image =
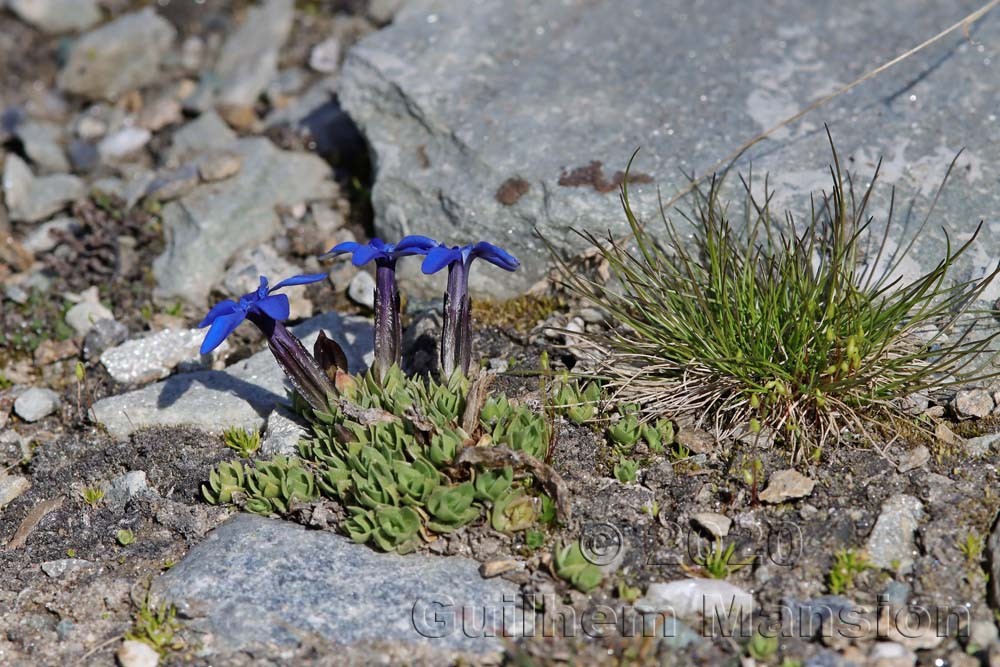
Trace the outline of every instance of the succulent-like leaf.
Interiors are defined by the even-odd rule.
[[[427,508],[434,520],[427,523],[428,527],[437,532],[450,532],[468,523],[478,517],[480,513],[479,507],[472,505],[475,498],[473,485],[468,482],[462,484],[448,487],[440,487],[433,492],[427,501]]]
[[[510,491],[495,501],[491,514],[491,525],[495,530],[506,533],[524,530],[530,527],[535,523],[536,517],[535,501],[524,493]]]
[[[513,469],[510,465],[500,469],[480,471],[475,478],[474,485],[475,495],[477,500],[495,502],[510,490],[513,480]]]

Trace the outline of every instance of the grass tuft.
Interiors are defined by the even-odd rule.
[[[840,440],[847,432],[866,434],[874,416],[903,416],[904,397],[987,376],[962,374],[997,335],[970,337],[970,307],[998,271],[978,280],[953,280],[951,273],[957,259],[974,243],[980,229],[956,249],[950,244],[934,268],[910,281],[895,276],[929,219],[934,205],[910,242],[894,251],[887,239],[895,201],[894,191],[884,232],[875,233],[867,210],[879,169],[863,192],[857,192],[849,175],[842,173],[835,149],[831,169],[832,191],[814,199],[802,232],[790,212],[779,218],[772,213],[766,179],[764,201],[753,195],[752,176],[741,180],[746,195],[741,215],[733,219],[719,199],[723,178],[713,179],[707,191],[695,185],[693,210],[683,216],[694,228],[693,238],[684,237],[660,206],[665,234],[655,238],[634,216],[625,179],[620,197],[635,245],[582,232],[608,268],[611,280],[592,279],[560,259],[563,280],[571,291],[608,312],[615,329],[586,335],[613,400],[638,404],[645,416],[691,417],[699,424],[712,420],[721,433],[750,424],[753,430],[767,429],[794,445]]]

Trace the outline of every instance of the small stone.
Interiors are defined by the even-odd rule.
[[[905,605],[909,598],[911,593],[911,588],[907,583],[893,580],[887,585],[881,596],[881,603],[896,607],[901,607]]]
[[[963,439],[952,431],[948,425],[943,422],[939,422],[935,428],[935,436],[938,440],[947,445],[960,445],[963,443]]]
[[[41,342],[35,350],[33,354],[35,365],[39,367],[64,359],[75,356],[79,353],[80,349],[77,341],[73,339],[59,340],[49,339]]]
[[[4,508],[11,502],[27,491],[31,485],[27,478],[22,476],[12,476],[4,474],[0,474],[0,511]]]
[[[402,9],[407,0],[370,0],[367,6],[367,13],[373,22],[379,25],[384,25],[390,23],[398,12]]]
[[[127,339],[129,332],[127,326],[110,318],[98,320],[84,338],[83,349],[83,356],[86,361],[92,361],[99,358],[102,353],[107,349],[123,342]]]
[[[337,293],[341,293],[346,292],[358,271],[350,261],[336,261],[331,267],[328,274],[328,281]]]
[[[168,154],[173,163],[178,164],[189,158],[206,151],[223,150],[231,148],[237,140],[237,136],[215,111],[209,111],[200,115],[197,119],[182,126],[171,137],[172,144]]]
[[[480,566],[480,573],[482,577],[487,579],[520,569],[524,569],[525,562],[512,559],[498,559],[485,562]]]
[[[589,308],[583,308],[579,311],[579,315],[587,324],[598,324],[604,322],[606,318],[606,314],[600,309],[587,307]]]
[[[241,154],[229,151],[216,151],[201,157],[198,161],[198,172],[203,180],[207,182],[213,182],[227,179],[237,174],[241,169],[243,161]]]
[[[170,125],[179,124],[183,119],[181,103],[172,97],[162,97],[143,109],[139,114],[137,120],[138,126],[150,132],[156,132]]]
[[[716,440],[710,433],[699,429],[682,428],[677,431],[676,438],[677,442],[692,452],[699,454],[707,454],[712,452],[715,446]]]
[[[100,22],[101,12],[97,0],[7,0],[7,6],[21,19],[48,34],[56,34],[86,30]]]
[[[901,458],[898,464],[898,470],[902,473],[908,472],[922,466],[928,462],[930,458],[930,451],[926,446],[920,445],[904,454]]]
[[[159,663],[160,657],[156,650],[144,642],[135,640],[124,640],[118,650],[116,654],[117,659],[121,667],[156,667]]]
[[[40,568],[45,574],[52,578],[58,578],[92,567],[93,563],[87,560],[74,558],[65,558],[41,563]]]
[[[44,170],[52,172],[67,172],[70,168],[70,164],[61,146],[63,131],[63,127],[58,124],[39,121],[29,121],[19,125],[15,131],[23,146],[25,154],[36,165]]]
[[[129,157],[146,146],[152,137],[151,131],[142,127],[127,126],[101,139],[98,145],[98,151],[102,159],[106,161],[113,161]]]
[[[310,53],[309,66],[314,70],[321,73],[331,74],[337,71],[339,65],[341,50],[340,41],[335,37],[330,37],[314,46]]]
[[[104,502],[106,506],[118,512],[123,512],[128,502],[144,495],[151,494],[152,491],[148,484],[146,472],[141,470],[134,470],[119,476],[112,480],[104,496]]]
[[[997,626],[993,621],[987,620],[978,620],[971,623],[969,629],[968,645],[977,647],[979,649],[985,648],[997,642],[1000,637]]]
[[[893,642],[877,642],[872,647],[868,657],[869,661],[868,663],[869,667],[913,667],[916,663],[917,657],[915,653],[899,643]]]
[[[867,542],[867,550],[870,562],[875,566],[905,574],[909,571],[913,564],[915,551],[914,534],[923,515],[923,505],[917,498],[904,494],[896,494],[887,499],[882,506],[881,512]]]
[[[85,140],[90,141],[99,139],[105,135],[108,129],[108,125],[106,121],[93,113],[84,113],[78,120],[75,126],[75,132],[78,137]]]
[[[815,481],[792,469],[787,469],[773,473],[769,478],[767,487],[759,495],[760,500],[769,503],[779,503],[787,500],[800,498],[810,495],[815,485]]]
[[[74,140],[70,142],[67,150],[72,167],[77,172],[86,172],[91,170],[98,165],[100,158],[97,146],[90,142],[79,140]]]
[[[735,614],[737,619],[750,614],[754,606],[753,596],[741,588],[722,580],[702,578],[690,578],[666,583],[651,583],[644,596],[635,603],[636,610],[645,613],[652,613],[668,611],[681,618],[691,618],[707,610],[723,620],[730,614]]]
[[[252,105],[219,105],[217,110],[221,118],[231,127],[238,132],[249,133],[257,131],[260,121],[255,109]]]
[[[970,390],[964,390],[957,392],[954,401],[953,406],[957,415],[963,418],[977,418],[981,419],[987,417],[994,410],[994,402],[990,392],[984,389],[974,389]]]
[[[279,407],[268,418],[267,425],[261,446],[261,455],[268,458],[280,455],[288,456],[297,454],[299,441],[308,434],[306,429],[295,416],[295,415],[283,407]]]
[[[79,336],[85,336],[93,327],[96,322],[105,319],[114,319],[113,313],[100,303],[91,301],[82,301],[69,309],[64,317],[67,323]]]
[[[364,271],[359,271],[352,279],[348,287],[347,294],[351,300],[360,305],[373,309],[375,304],[375,290],[376,286],[374,278],[368,273]]]
[[[144,197],[163,202],[177,199],[191,192],[199,184],[198,171],[194,165],[186,165],[179,168],[160,172],[146,188]]]
[[[59,394],[50,389],[34,387],[27,390],[16,399],[14,405],[14,413],[26,422],[35,422],[53,413],[59,407],[60,401]]]
[[[9,284],[5,286],[5,297],[10,300],[18,304],[25,304],[29,298],[29,294],[21,287],[15,284]]]
[[[194,370],[211,367],[211,355],[202,356],[199,350],[205,334],[203,329],[171,330],[167,329],[157,332],[147,337],[130,340],[118,346],[104,351],[100,358],[102,364],[116,382],[131,384],[143,384],[166,377],[177,367],[184,364],[186,370]],[[223,356],[229,349],[228,342],[224,341],[212,354]]]
[[[66,174],[57,174],[40,177],[35,177],[26,163],[17,154],[7,154],[4,162],[3,183],[4,196],[9,215],[12,221],[34,222],[42,220],[64,208],[69,203],[84,196],[86,191],[83,181],[77,177]]]
[[[46,222],[33,229],[22,244],[25,249],[37,255],[52,250],[58,244],[57,233],[67,233],[80,225],[75,218],[67,217],[61,217]]]
[[[703,512],[692,515],[692,520],[701,527],[706,530],[713,536],[719,538],[725,537],[728,533],[732,524],[732,520],[722,514],[711,512]]]
[[[176,31],[170,23],[156,14],[150,7],[142,10],[124,15],[84,35],[73,44],[66,63],[60,72],[57,81],[59,89],[94,99],[101,98],[113,101],[123,94],[157,80],[161,61],[171,47]]]

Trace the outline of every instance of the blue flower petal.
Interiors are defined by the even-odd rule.
[[[487,242],[478,242],[472,247],[471,258],[481,258],[499,267],[508,271],[513,271],[519,267],[519,260],[508,252],[499,247]]]
[[[385,257],[385,252],[380,249],[372,247],[370,246],[361,246],[354,251],[352,258],[352,262],[354,266],[361,266],[377,258]],[[376,239],[373,239],[373,244]]]
[[[323,273],[317,273],[315,274],[302,274],[291,277],[281,281],[269,290],[269,292],[273,292],[283,287],[307,284],[320,281],[327,277],[327,274]]]
[[[209,353],[221,344],[225,338],[234,331],[245,318],[246,314],[242,310],[225,315],[221,315],[214,320],[200,348],[200,353],[204,355]]]
[[[360,244],[354,241],[346,241],[338,244],[322,255],[321,257],[329,257],[355,251],[356,249],[360,247]]]
[[[268,296],[254,304],[251,308],[257,310],[272,319],[278,321],[283,321],[288,319],[290,312],[289,300],[285,294],[278,294]]]
[[[451,248],[442,245],[430,250],[422,264],[421,269],[423,273],[429,275],[437,272],[454,262],[462,260],[462,253],[460,248]]]
[[[394,255],[398,257],[414,255],[425,255],[427,252],[440,245],[437,241],[428,237],[419,235],[409,235],[400,240],[395,246]]]
[[[238,307],[236,302],[227,299],[219,303],[212,307],[203,320],[199,323],[198,328],[203,328],[210,325],[218,318],[224,315],[231,314],[236,311]]]

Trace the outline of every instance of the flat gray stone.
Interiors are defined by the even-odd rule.
[[[232,148],[237,140],[237,135],[221,118],[215,111],[207,111],[194,120],[184,125],[173,134],[171,146],[168,152],[168,159],[174,163],[179,164],[189,158],[206,151],[226,150]]]
[[[759,495],[760,500],[769,503],[778,503],[808,496],[812,491],[815,485],[815,481],[793,469],[786,469],[774,473],[769,476],[767,486]]]
[[[223,277],[225,264],[239,251],[268,241],[279,228],[280,222],[275,208],[333,196],[335,192],[329,165],[315,155],[280,150],[265,138],[247,138],[237,142],[233,147],[243,157],[243,167],[234,177],[219,182],[204,184],[180,199],[163,207],[162,215],[167,241],[165,252],[154,261],[153,270],[157,283],[154,295],[162,300],[181,299],[197,305],[204,305],[211,287]]]
[[[60,403],[60,395],[49,388],[32,387],[22,393],[14,402],[14,413],[26,422],[34,422],[44,418],[56,411]]]
[[[86,193],[85,183],[77,177],[66,174],[57,174],[35,177],[26,163],[17,155],[8,152],[4,160],[3,183],[4,198],[11,221],[34,222],[42,220],[66,207],[70,202],[82,198]]]
[[[103,425],[114,438],[124,439],[139,428],[184,425],[199,428],[211,434],[219,434],[228,427],[236,427],[259,431],[263,428],[269,414],[279,405],[287,405],[289,385],[270,352],[265,350],[222,371],[209,370],[178,374],[164,380],[133,391],[100,400],[91,408],[94,420]],[[320,328],[343,346],[352,372],[360,371],[367,366],[373,343],[371,323],[365,318],[345,318],[335,313],[329,313],[306,321],[292,330],[302,338],[307,349],[311,349]]]
[[[116,100],[120,95],[158,80],[160,62],[171,47],[176,31],[170,23],[158,15],[150,7],[142,10],[124,15],[80,37],[72,46],[67,62],[58,75],[57,84],[61,90],[94,99]]]
[[[42,31],[51,34],[83,31],[101,22],[101,13],[97,0],[7,0],[7,5],[18,17]]]
[[[504,646],[496,636],[480,636],[484,609],[494,614],[494,624],[506,623],[507,634],[521,634],[524,620],[515,606],[519,598],[517,585],[502,579],[481,579],[477,562],[464,558],[380,553],[330,532],[311,531],[290,522],[240,514],[214,531],[175,566],[153,583],[152,596],[175,603],[180,613],[196,617],[190,623],[197,629],[211,633],[202,647],[206,654],[251,649],[256,646],[288,646],[314,634],[344,645],[370,644],[411,645],[413,650],[439,653],[442,664],[453,662],[442,658],[451,653],[499,656]],[[479,627],[462,623],[462,610],[477,610]]]
[[[44,562],[40,564],[40,569],[48,576],[52,578],[59,578],[68,574],[71,575],[79,571],[96,569],[96,566],[91,561],[75,558],[66,558]]]
[[[753,595],[743,589],[723,580],[703,578],[689,578],[665,583],[661,582],[651,583],[643,597],[636,601],[635,605],[637,610],[644,613],[668,612],[679,618],[690,618],[701,614],[705,611],[723,618],[730,614],[737,618],[744,614],[749,615],[754,607]]]
[[[63,127],[59,124],[40,121],[28,121],[17,126],[16,135],[21,141],[26,155],[34,164],[43,169],[52,172],[68,172],[71,167],[61,145],[63,134]]]
[[[249,10],[245,20],[226,40],[215,67],[215,78],[219,81],[216,96],[217,102],[223,105],[248,106],[253,104],[277,73],[278,52],[288,36],[294,17],[293,0],[267,0],[260,5]]]
[[[289,456],[297,454],[299,441],[308,434],[307,428],[302,422],[301,418],[296,417],[291,411],[285,408],[279,407],[268,418],[265,432],[261,445],[261,456],[266,459],[279,455]]]
[[[102,304],[95,301],[84,300],[76,304],[69,309],[65,316],[65,320],[70,327],[73,328],[77,335],[84,336],[92,330],[96,323],[102,320],[109,319],[114,319],[113,313]]]
[[[164,329],[146,337],[130,340],[103,352],[101,362],[115,381],[130,384],[146,383],[166,377],[177,367],[183,365],[189,370],[211,367],[213,358],[223,355],[229,350],[228,342],[224,341],[212,354],[202,356],[199,350],[206,332],[199,329]]]
[[[152,138],[151,132],[146,128],[135,126],[126,126],[104,137],[98,144],[98,151],[102,159],[106,161],[113,161],[128,158],[143,148]]]
[[[372,195],[378,235],[391,240],[410,232],[443,236],[441,240],[461,244],[485,239],[505,246],[521,259],[523,268],[497,281],[497,271],[482,266],[471,273],[474,287],[500,296],[530,286],[549,267],[547,252],[531,233],[535,226],[560,249],[579,250],[586,244],[571,229],[621,236],[627,229],[614,181],[636,148],[641,148],[632,169],[654,179],[630,188],[635,211],[658,229],[657,188],[668,199],[688,182],[685,173],[701,175],[743,143],[826,94],[886,62],[978,9],[982,2],[819,4],[806,0],[784,2],[709,0],[695,5],[684,0],[453,2],[449,0],[412,0],[384,30],[369,35],[347,52],[338,85],[338,97],[371,143],[376,176]],[[1000,86],[1000,68],[988,45],[1000,39],[1000,23],[991,16],[972,27],[973,41],[958,32],[754,146],[737,165],[744,170],[752,159],[755,177],[770,171],[770,185],[778,190],[772,209],[793,205],[800,219],[808,214],[808,190],[829,189],[830,152],[822,124],[828,122],[843,163],[867,183],[879,155],[886,158],[872,212],[885,212],[891,184],[897,186],[897,202],[916,196],[919,211],[925,210],[953,156],[965,146],[951,184],[903,270],[928,270],[940,260],[944,245],[942,227],[965,239],[983,217],[988,221],[982,236],[958,270],[975,276],[996,265],[1000,225],[990,224],[1000,206],[1000,149],[995,93]],[[414,276],[418,262],[404,262],[400,271]],[[901,245],[903,215],[890,241]],[[1000,281],[982,299],[1000,296]],[[436,287],[415,281],[415,286],[433,292]]]
[[[31,485],[30,481],[26,477],[18,475],[8,475],[4,473],[0,473],[0,510],[27,491]]]
[[[924,514],[923,504],[917,498],[904,494],[897,494],[890,497],[883,503],[880,514],[872,531],[868,538],[866,548],[871,563],[877,567],[888,569],[904,574],[910,571],[914,562],[916,547],[914,541],[914,534]]]

